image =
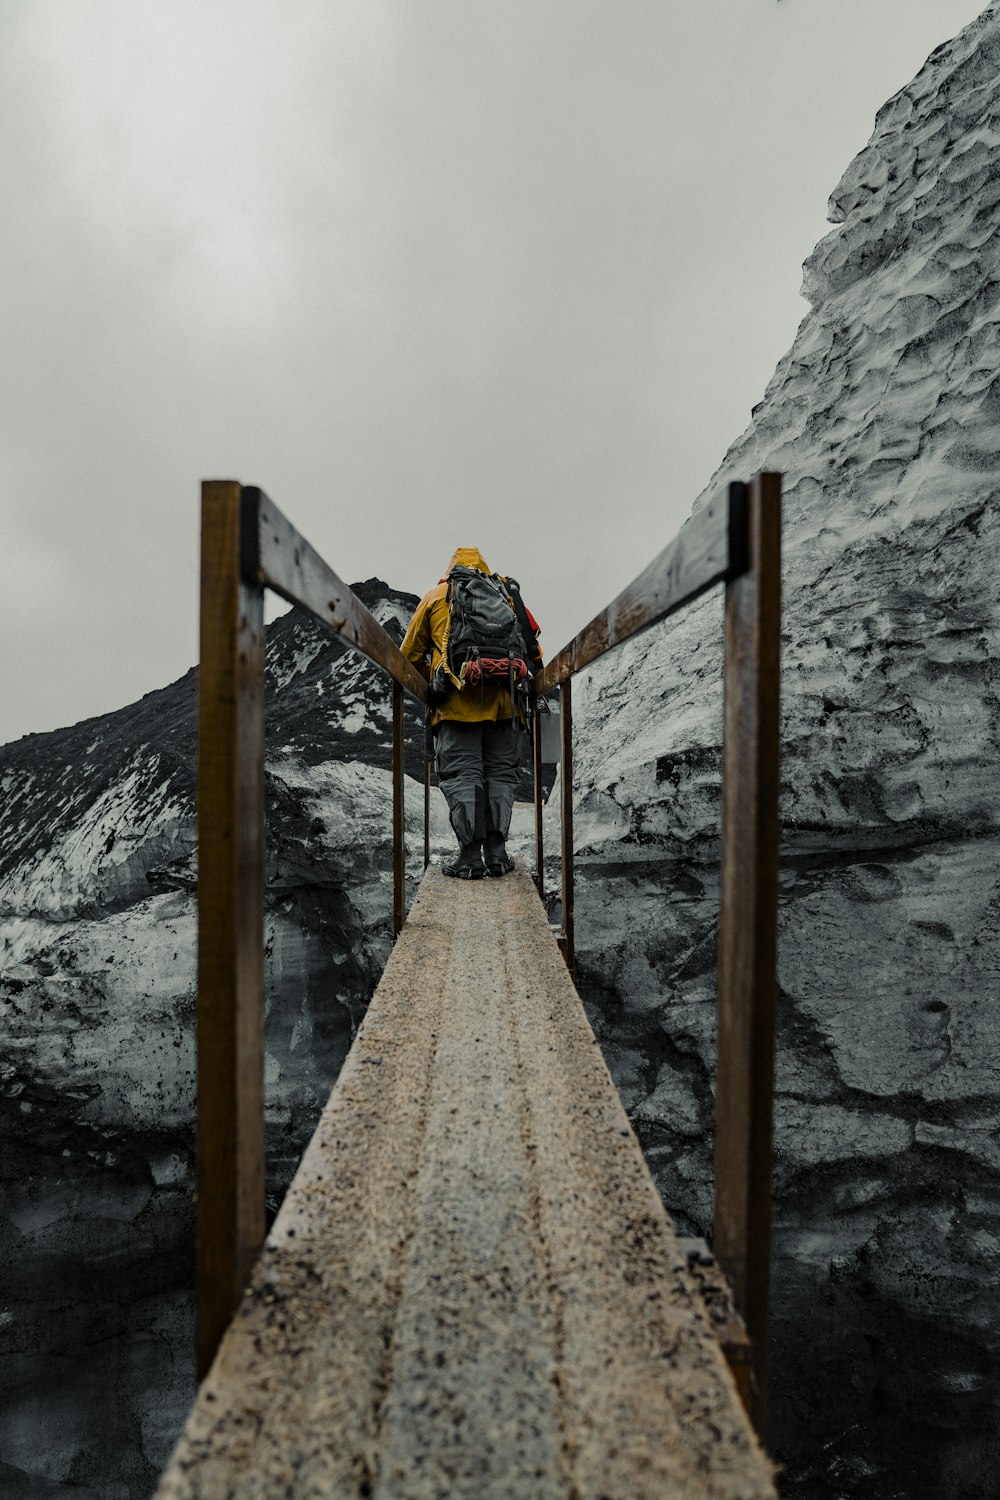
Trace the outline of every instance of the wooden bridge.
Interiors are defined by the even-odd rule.
[[[430,866],[408,918],[403,911],[402,691],[426,702],[426,685],[370,615],[260,491],[221,481],[203,487],[202,669],[199,762],[199,1397],[158,1493],[162,1497],[534,1497],[567,1500],[774,1496],[771,1468],[758,1443],[765,1411],[777,846],[777,717],[780,479],[764,474],[700,513],[637,581],[544,670],[537,693],[561,686],[563,927],[556,940],[528,873],[477,883],[446,881]],[[720,581],[728,589],[714,1247],[676,1239],[573,986],[571,675],[596,657]],[[263,1249],[263,587],[303,605],[384,667],[393,680],[396,947],[320,1123]],[[536,862],[542,884],[541,746],[535,714]]]

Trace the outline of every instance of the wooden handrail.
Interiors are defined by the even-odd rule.
[[[733,482],[725,494],[715,497],[691,519],[655,559],[543,669],[534,686],[542,696],[618,645],[684,607],[715,584],[736,577],[746,569],[747,485]]]
[[[202,484],[201,645],[199,684],[198,816],[199,829],[197,1338],[199,1379],[208,1371],[264,1239],[264,805],[264,709],[265,645],[263,599],[265,586],[308,611],[327,629],[361,651],[392,678],[393,764],[392,768],[393,928],[397,936],[405,921],[405,853],[403,691],[427,705],[427,684],[371,613],[261,490],[229,480]],[[424,750],[424,863],[429,858],[429,768]]]
[[[428,683],[405,657],[373,615],[264,492],[256,487],[243,488],[244,562],[245,575],[311,613],[321,623],[386,671],[400,687],[426,706],[428,699]]]
[[[761,472],[748,484],[736,482],[695,515],[644,571],[548,664],[532,684],[536,700],[560,688],[562,950],[572,973],[575,969],[572,676],[617,646],[684,607],[721,581],[726,588],[721,874],[718,982],[718,1043],[715,1146],[714,1247],[753,1343],[750,1414],[761,1436],[766,1423],[766,1395],[775,1006],[778,854],[781,475]],[[536,706],[533,741],[537,885],[544,900],[541,736]]]

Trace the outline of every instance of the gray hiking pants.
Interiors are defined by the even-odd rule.
[[[460,843],[467,844],[483,840],[491,833],[507,837],[515,794],[521,777],[522,737],[511,719],[470,723],[444,720],[435,730],[435,752],[440,785],[448,804],[451,824]]]

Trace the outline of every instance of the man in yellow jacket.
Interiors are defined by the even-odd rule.
[[[458,858],[443,865],[444,874],[474,880],[485,875],[502,876],[515,867],[505,848],[514,799],[521,775],[521,736],[511,689],[516,682],[541,669],[537,624],[523,605],[516,584],[503,578],[498,598],[506,597],[517,619],[517,635],[510,637],[523,643],[523,658],[511,648],[502,659],[483,658],[459,665],[456,660],[452,632],[455,580],[470,570],[493,577],[478,548],[459,548],[453,555],[445,577],[423,597],[410,622],[401,649],[432,686],[434,737],[439,781],[449,806],[450,820],[460,846]]]

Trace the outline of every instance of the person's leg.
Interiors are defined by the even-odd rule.
[[[486,816],[485,861],[487,874],[502,875],[514,868],[512,859],[507,855],[506,846],[514,800],[521,776],[522,737],[513,720],[500,720],[484,725],[483,755],[486,796]]]
[[[450,820],[460,846],[459,858],[442,866],[445,873],[463,878],[479,878],[483,873],[482,846],[486,833],[486,804],[481,723],[462,723],[444,720],[435,731],[435,749],[439,782],[448,804]]]

